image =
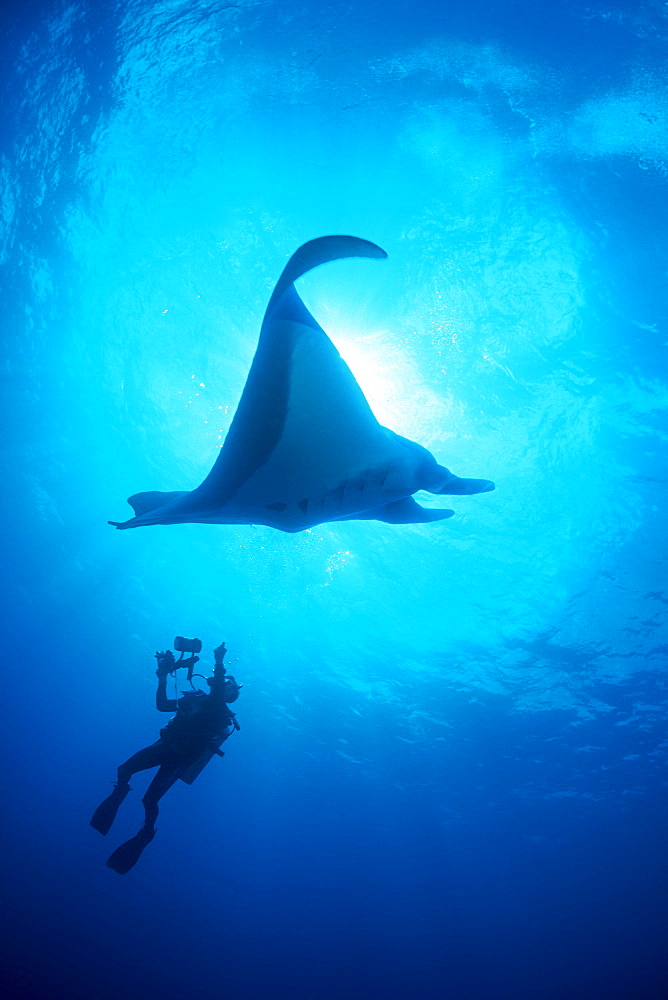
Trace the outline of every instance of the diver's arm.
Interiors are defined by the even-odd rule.
[[[156,707],[158,711],[165,712],[176,712],[177,708],[177,700],[167,698],[166,685],[166,675],[158,674],[158,687],[156,693]]]
[[[175,712],[177,709],[177,703],[175,699],[170,699],[167,697],[166,688],[167,675],[176,668],[173,654],[169,650],[163,654],[159,652],[155,654],[158,664],[156,672],[158,679],[158,687],[156,693],[156,707],[158,711],[165,712]]]

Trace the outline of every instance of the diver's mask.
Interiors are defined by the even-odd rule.
[[[227,674],[223,665],[214,667],[214,675],[208,681],[210,688],[215,682],[223,681],[224,685],[224,699],[226,703],[231,703],[237,700],[242,685],[238,685],[234,676]]]
[[[237,700],[240,690],[242,686],[237,683],[235,678],[231,675],[226,675],[224,682],[224,699],[226,703],[231,703]]]

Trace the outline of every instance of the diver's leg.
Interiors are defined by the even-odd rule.
[[[155,821],[158,815],[158,802],[161,798],[177,780],[181,769],[180,762],[173,763],[168,764],[162,764],[151,782],[143,799],[145,814],[144,824],[136,835],[118,848],[107,860],[106,865],[119,874],[126,874],[138,861],[145,847],[151,842],[155,835]]]
[[[154,830],[155,824],[159,811],[158,802],[174,784],[177,780],[181,769],[178,764],[171,763],[162,765],[152,780],[142,800],[145,812],[144,827],[149,830]]]
[[[103,835],[108,833],[125,798],[130,791],[129,778],[139,771],[161,765],[164,758],[164,747],[158,742],[139,751],[118,768],[118,779],[112,792],[96,809],[90,822],[91,826]]]
[[[132,776],[140,771],[159,766],[164,762],[164,746],[159,741],[149,746],[144,748],[136,753],[118,767],[118,781],[119,785],[127,784]]]

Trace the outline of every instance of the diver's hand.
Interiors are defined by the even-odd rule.
[[[165,677],[176,669],[176,664],[171,649],[164,652],[156,652],[155,656],[158,662],[158,666],[155,674],[160,678],[164,678]]]
[[[222,664],[227,651],[226,646],[224,641],[219,646],[214,649],[214,658],[216,664]]]

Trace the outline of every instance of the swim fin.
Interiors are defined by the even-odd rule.
[[[120,806],[131,789],[128,783],[117,783],[112,792],[97,808],[89,824],[99,832],[104,835],[108,833],[114,821]]]
[[[142,827],[139,833],[116,849],[106,861],[106,865],[119,874],[126,874],[138,861],[145,847],[151,842],[155,835],[155,829],[147,829]]]

